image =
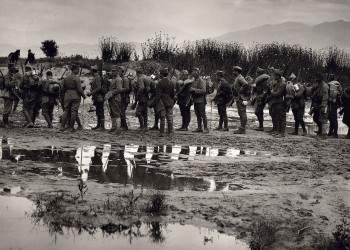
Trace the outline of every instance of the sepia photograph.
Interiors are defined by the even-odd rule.
[[[350,250],[350,0],[33,0],[1,0],[0,23],[0,250],[85,250],[92,249],[179,250]]]

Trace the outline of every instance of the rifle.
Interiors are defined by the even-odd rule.
[[[23,62],[21,60],[21,65],[22,75],[24,75],[24,73]]]
[[[66,67],[65,70],[62,75],[58,80],[62,80],[65,73],[66,73],[67,69]]]

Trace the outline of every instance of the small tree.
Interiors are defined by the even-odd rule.
[[[46,40],[40,43],[42,43],[41,49],[46,56],[50,58],[53,58],[58,55],[58,47],[57,43],[53,40]]]

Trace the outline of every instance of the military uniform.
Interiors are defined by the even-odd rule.
[[[317,134],[321,135],[325,135],[326,133],[326,128],[328,116],[328,98],[329,100],[328,91],[328,87],[326,83],[322,81],[320,84],[319,82],[317,86],[314,90],[312,96],[313,121],[317,124],[318,128]]]
[[[94,78],[91,84],[91,91],[90,95],[92,96],[93,104],[95,106],[96,110],[97,122],[97,126],[92,129],[104,129],[105,127],[104,105],[104,97],[102,93],[102,80],[100,76],[96,73],[95,74]]]
[[[191,95],[189,90],[190,88],[190,81],[191,80],[188,79],[184,80],[180,80],[176,82],[176,88],[177,104],[179,105],[180,111],[182,118],[182,125],[180,129],[178,130],[182,130],[187,131],[191,120],[191,106],[192,104],[191,99]]]
[[[224,130],[228,132],[228,126],[227,107],[227,103],[231,100],[232,96],[232,91],[230,86],[228,82],[223,78],[219,81],[219,82],[217,90],[217,93],[214,99],[214,100],[217,105],[219,117],[219,124],[217,130],[222,130],[223,126],[224,123]]]
[[[297,91],[296,89],[293,97],[291,101],[291,108],[293,113],[295,124],[295,128],[293,134],[297,135],[298,133],[299,126],[300,124],[303,130],[303,135],[306,135],[307,131],[306,130],[304,119],[305,107],[305,90],[306,90],[304,86],[300,84],[295,84],[296,87],[297,85]]]
[[[78,76],[73,72],[63,80],[62,85],[62,91],[64,94],[64,111],[62,119],[62,125],[61,129],[63,130],[69,115],[70,113],[70,127],[73,131],[74,129],[74,125],[78,115],[78,112],[81,100],[81,97],[86,98],[81,85],[80,77]]]
[[[47,123],[49,128],[52,128],[53,114],[54,106],[58,104],[57,99],[58,99],[59,91],[59,86],[57,82],[52,79],[47,79],[42,82],[42,94],[41,98],[42,108],[42,114],[44,117]]]
[[[329,123],[329,130],[328,135],[330,136],[334,136],[336,139],[338,136],[338,107],[339,109],[341,105],[341,101],[340,98],[342,95],[342,88],[339,82],[331,81],[333,82],[328,83],[329,87],[329,98],[328,107],[329,113],[328,117]]]
[[[238,131],[236,132],[241,133],[245,133],[245,129],[247,122],[246,106],[245,102],[247,102],[250,98],[250,91],[248,82],[245,79],[240,73],[235,79],[235,80],[232,87],[232,92],[235,98],[236,103],[238,111],[238,114],[240,118],[240,127]]]
[[[121,94],[121,128],[127,130],[128,128],[128,126],[126,120],[126,111],[128,106],[130,102],[130,90],[131,92],[130,85],[130,80],[126,77],[124,76],[122,79],[122,87],[120,92]]]
[[[148,108],[147,104],[148,98],[148,94],[150,87],[151,82],[151,78],[143,74],[142,74],[138,76],[138,77],[136,85],[136,98],[138,102],[137,104],[136,111],[136,115],[139,119],[140,129],[147,130],[148,130]]]
[[[271,92],[270,96],[269,105],[270,114],[272,119],[273,127],[274,131],[278,134],[284,135],[285,134],[286,124],[286,104],[284,99],[286,91],[286,85],[285,81],[281,78],[279,79],[278,79],[276,83],[272,84],[271,88]]]
[[[151,102],[152,103],[151,107],[150,105],[149,107],[154,109],[154,124],[151,130],[157,130],[159,129],[158,125],[159,121],[159,113],[158,113],[156,105],[153,104],[153,103],[153,100],[155,104],[155,100],[157,92],[156,90],[159,80],[160,79],[153,79],[150,85],[149,102]]]
[[[348,131],[347,138],[350,139],[350,87],[344,89],[342,96],[343,109],[342,110],[343,114],[343,118],[342,120],[344,124],[348,126]]]
[[[165,128],[165,117],[167,121],[168,131],[169,134],[173,133],[173,108],[175,101],[174,99],[175,95],[175,87],[173,83],[167,77],[163,77],[158,83],[156,87],[156,102],[157,112],[159,113],[160,119],[160,130],[161,136],[164,132]]]
[[[35,75],[34,76],[30,74],[25,74],[22,78],[20,85],[20,88],[22,92],[23,96],[23,113],[27,122],[27,127],[33,127],[34,122],[40,108],[40,106],[39,106],[41,102],[40,93],[41,87],[39,81],[39,77]]]
[[[15,77],[15,75],[11,72],[10,68],[8,72],[4,77],[4,92],[3,96],[4,102],[3,119],[3,123],[7,126],[9,125],[9,116],[11,112],[12,108],[14,102],[19,100],[16,89],[18,88],[20,81],[20,79]]]
[[[256,78],[254,83],[255,87],[253,88],[253,92],[255,95],[254,106],[255,110],[255,114],[257,118],[259,123],[259,128],[256,130],[263,131],[264,115],[264,111],[263,113],[266,103],[266,97],[268,90],[269,86],[268,84],[268,80],[270,76],[264,73],[263,73]]]
[[[207,118],[205,109],[206,103],[206,84],[204,80],[200,77],[196,78],[198,79],[194,79],[190,86],[190,92],[191,94],[195,112],[197,119],[197,124],[198,128],[194,131],[197,132],[204,132],[208,133],[209,132],[207,126]],[[202,128],[202,121],[203,123],[204,131]]]
[[[122,78],[118,75],[113,79],[112,79],[108,93],[106,95],[109,105],[110,114],[112,125],[110,132],[116,131],[120,125],[121,109],[121,92],[120,94],[122,87]]]

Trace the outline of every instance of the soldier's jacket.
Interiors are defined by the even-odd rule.
[[[83,97],[85,98],[85,95],[82,88],[81,83],[79,76],[78,76],[73,73],[72,73],[69,75],[63,80],[62,85],[61,91],[63,92],[64,96],[64,101],[69,100],[80,100],[82,96]]]
[[[305,90],[306,90],[304,86],[300,84],[297,84],[299,88],[297,91],[295,91],[294,95],[291,101],[291,108],[294,109],[301,108],[305,107]]]
[[[9,96],[8,98],[12,100],[18,100],[18,93],[16,96],[15,92],[19,86],[20,84],[21,79],[21,75],[15,74],[11,74],[13,73],[9,72],[4,76],[5,80],[4,85],[6,90],[9,92]]]
[[[231,100],[232,96],[232,91],[230,86],[228,82],[224,79],[220,81],[218,86],[217,93],[214,99],[217,104],[220,105],[225,105]]]
[[[271,86],[271,92],[270,96],[269,107],[273,106],[274,104],[284,102],[284,99],[286,91],[286,84],[284,80],[282,79],[281,79]]]
[[[58,84],[57,82],[52,79],[47,79],[42,81],[42,95],[41,100],[43,104],[48,103],[55,103],[57,98],[59,97],[59,92],[54,92],[51,87],[50,85],[57,84]]]
[[[236,100],[239,101],[246,101],[250,99],[250,90],[248,82],[246,81],[244,77],[241,74],[236,77],[234,82],[232,86],[232,92],[235,97]]]
[[[117,77],[112,80],[110,85],[109,92],[111,92],[113,96],[114,100],[115,100],[120,103],[121,102],[121,98],[122,82],[123,81],[121,77],[118,75]]]
[[[183,106],[185,106],[188,102],[191,96],[190,91],[189,93],[190,84],[186,84],[186,87],[185,85],[185,81],[181,80],[178,80],[175,85],[177,97],[177,101],[178,105]]]
[[[147,103],[148,98],[148,94],[150,87],[152,81],[151,78],[143,74],[138,77],[136,87],[136,97],[138,102],[141,103]]]
[[[262,95],[267,92],[269,87],[268,82],[268,81],[270,77],[268,74],[262,74],[257,77],[254,82],[255,88],[254,86],[253,92],[258,96]]]
[[[319,84],[318,85],[314,90],[312,97],[312,106],[316,109],[324,109],[328,106],[329,92],[329,88],[327,84],[328,83],[323,82]]]
[[[167,77],[163,77],[158,83],[156,87],[156,102],[162,101],[165,108],[171,108],[174,106],[175,88],[175,87],[172,81],[170,81]]]
[[[126,103],[130,103],[130,93],[131,91],[130,86],[130,82],[129,78],[125,77],[123,77],[122,80],[122,87],[120,92],[121,94],[121,98],[122,102]]]
[[[96,75],[91,83],[91,94],[93,99],[96,100],[99,98],[103,98],[101,94],[102,86],[102,79],[97,73]]]
[[[206,83],[200,76],[198,79],[194,79],[190,86],[190,87],[194,89],[194,91],[195,92],[191,93],[193,99],[193,103],[206,103]]]

